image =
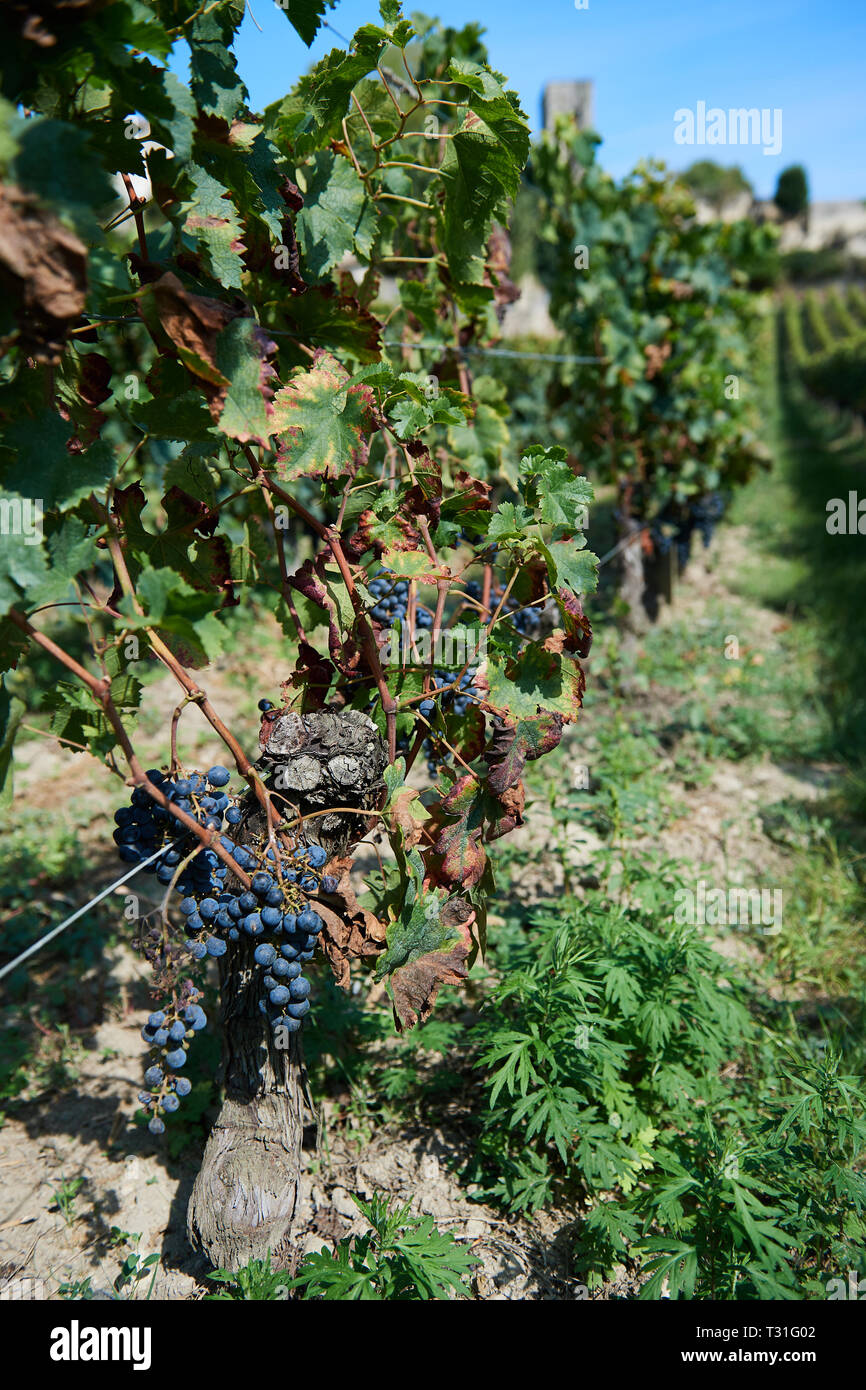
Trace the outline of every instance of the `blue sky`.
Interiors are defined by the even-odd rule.
[[[587,9],[576,9],[574,0],[429,0],[427,11],[457,27],[473,19],[485,26],[491,60],[520,94],[535,130],[541,126],[541,90],[549,79],[590,78],[595,82],[595,124],[603,138],[602,163],[615,177],[626,173],[641,158],[655,155],[677,168],[704,157],[741,165],[760,196],[771,196],[780,169],[794,162],[807,167],[813,199],[866,198],[866,0],[599,0],[589,0]],[[312,62],[340,42],[325,29],[307,51],[272,0],[249,0],[262,33],[247,14],[237,45],[240,68],[257,109],[282,95]],[[679,145],[674,142],[674,113],[703,101],[708,107],[782,110],[782,146],[779,155],[764,154],[760,145]],[[329,19],[344,35],[379,17],[375,0],[341,0]]]

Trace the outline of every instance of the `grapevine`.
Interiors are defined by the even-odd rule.
[[[511,458],[504,395],[473,379],[460,348],[497,340],[502,307],[513,299],[504,228],[529,150],[529,125],[516,96],[489,66],[478,32],[407,21],[394,0],[263,113],[252,111],[233,50],[244,4],[116,0],[111,21],[135,43],[114,42],[90,7],[40,48],[25,25],[16,36],[3,94],[3,276],[10,289],[0,396],[3,483],[23,519],[38,502],[45,529],[34,545],[6,535],[0,578],[6,723],[17,727],[16,685],[37,653],[63,670],[42,705],[67,747],[88,750],[125,789],[113,832],[122,865],[148,872],[164,899],[135,932],[155,977],[141,1108],[157,1136],[181,1103],[209,965],[219,975],[225,1095],[189,1205],[189,1239],[222,1268],[291,1245],[307,1094],[300,1038],[315,1015],[318,959],[345,989],[365,967],[388,986],[399,1030],[427,1019],[443,986],[460,986],[484,943],[493,872],[487,844],[523,823],[523,767],[556,747],[581,705],[591,630],[582,605],[597,576],[580,527],[593,492],[559,448],[530,447]],[[223,716],[200,675],[231,646],[237,620],[279,623],[285,664],[281,703],[263,702],[258,734]],[[155,665],[176,682],[179,700],[151,771],[136,749]],[[184,765],[182,745],[190,709],[203,716],[220,748],[204,771]],[[353,868],[353,848],[372,835],[387,837],[393,870],[362,886]],[[172,75],[166,61],[179,32],[193,53],[188,86]],[[285,17],[308,45],[325,13],[319,2]],[[423,793],[407,779],[423,751],[432,783]],[[397,299],[386,312],[378,297],[384,275],[395,277]],[[39,269],[62,263],[63,285]]]

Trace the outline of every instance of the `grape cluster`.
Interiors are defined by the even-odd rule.
[[[672,545],[676,547],[679,570],[684,570],[691,556],[692,539],[695,531],[700,534],[705,548],[709,547],[715,528],[725,511],[725,502],[720,493],[708,493],[674,510],[666,508],[657,516],[650,529],[650,533],[656,552],[660,555],[667,555]]]
[[[508,614],[512,625],[522,636],[535,639],[541,635],[541,617],[539,609],[535,607],[523,607],[510,595],[502,609],[500,616]],[[491,592],[490,606],[492,611],[488,622],[492,620],[492,615],[498,607],[504,592],[503,588],[494,588]]]
[[[536,639],[541,633],[541,618],[539,610],[535,607],[524,607],[510,595],[500,612],[500,618],[507,614],[513,627],[523,636]],[[489,604],[490,611],[484,625],[489,625],[498,607],[505,590],[500,586],[491,588]],[[471,598],[480,601],[482,597],[482,587],[477,581],[471,580],[465,584],[465,590]]]
[[[200,992],[187,982],[180,999],[168,1007],[151,1013],[141,1032],[142,1038],[152,1047],[151,1062],[144,1074],[144,1082],[149,1089],[138,1094],[139,1102],[150,1115],[148,1128],[152,1134],[163,1134],[165,1126],[162,1115],[176,1112],[182,1099],[190,1094],[192,1087],[187,1077],[175,1075],[185,1065],[189,1040],[206,1026],[207,1018],[199,1002]]]
[[[725,507],[724,500],[720,494],[714,492],[703,496],[693,504],[691,514],[695,529],[700,532],[705,549],[709,547],[715,528],[724,513]]]
[[[189,936],[186,945],[195,959],[225,954],[227,943],[247,938],[255,942],[254,961],[261,968],[263,992],[258,1005],[275,1030],[297,1031],[309,1007],[310,984],[302,977],[303,963],[312,959],[323,922],[307,900],[312,893],[335,891],[336,879],[320,872],[328,856],[319,844],[296,845],[290,859],[278,862],[272,845],[259,852],[248,846],[235,846],[231,852],[239,866],[250,874],[250,888],[224,889],[217,881],[206,897],[186,896],[180,904]]]
[[[211,849],[190,859],[199,842],[182,824],[152,798],[143,788],[137,787],[132,792],[130,806],[116,810],[114,838],[119,856],[125,863],[140,864],[164,846],[169,845],[159,861],[145,866],[145,871],[153,873],[161,884],[170,885],[178,874],[176,886],[182,891],[191,891],[209,884],[212,874],[220,868],[219,857]],[[232,821],[230,798],[223,789],[231,778],[225,767],[218,765],[210,769],[206,778],[199,774],[174,779],[157,769],[147,771],[148,780],[160,789],[170,801],[207,829],[222,830],[223,820]]]
[[[226,833],[219,834],[219,842],[251,880],[248,887],[231,877],[229,870],[213,849],[205,848],[141,788],[133,790],[130,806],[115,813],[117,850],[125,863],[141,863],[160,848],[167,847],[158,865],[147,865],[161,883],[174,886],[182,895],[180,906],[186,932],[185,948],[195,961],[226,955],[228,943],[248,939],[256,944],[252,956],[260,971],[261,995],[258,1006],[275,1031],[297,1032],[309,1008],[310,983],[302,975],[303,964],[312,958],[323,921],[308,901],[313,894],[335,892],[338,880],[322,873],[328,854],[319,844],[294,842],[278,855],[272,844],[238,844]],[[170,1074],[185,1063],[186,1040],[207,1021],[195,999],[188,999],[180,1010],[162,1009],[151,1015],[142,1036],[163,1054],[149,1068],[144,1081],[152,1088],[146,1103],[153,1112],[149,1128],[159,1134],[164,1127],[159,1114],[177,1109],[177,1098],[189,1090]],[[199,824],[218,833],[241,823],[243,809],[223,789],[231,779],[228,770],[218,765],[206,773],[175,778],[155,769],[146,775],[169,800],[189,813]]]
[[[409,583],[405,580],[396,580],[392,571],[380,569],[369,585],[369,592],[376,601],[370,615],[383,625],[392,626],[399,620],[404,622],[408,609]],[[418,628],[432,628],[433,615],[425,609],[420,607],[416,609],[415,623]]]
[[[451,690],[457,680],[457,673],[435,669],[433,688],[434,692],[445,691],[439,702],[444,713],[453,713],[460,717],[464,716],[470,707],[478,702],[479,694],[474,684],[477,667],[469,667],[460,677],[456,689]],[[438,750],[435,733],[424,740],[423,749],[430,775],[435,777],[441,764],[449,755]],[[419,713],[429,720],[435,711],[437,702],[432,698],[427,698],[419,703]]]
[[[376,601],[370,614],[380,623],[391,625],[396,621],[405,619],[408,605],[409,586],[407,581],[399,581],[395,583],[393,574],[381,568],[368,586],[370,594]]]

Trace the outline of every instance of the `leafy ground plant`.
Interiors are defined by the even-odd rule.
[[[409,1205],[391,1205],[383,1195],[375,1194],[368,1202],[354,1194],[352,1199],[371,1227],[370,1232],[341,1240],[334,1255],[324,1251],[307,1255],[291,1287],[302,1289],[306,1299],[377,1301],[437,1300],[471,1296],[466,1280],[479,1259],[458,1243],[450,1232],[438,1232],[432,1216],[412,1217]]]

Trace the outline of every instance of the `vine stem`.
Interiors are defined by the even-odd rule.
[[[136,194],[129,175],[123,172],[122,177],[129,200],[129,206],[134,219],[138,238],[141,257],[144,262],[149,262],[149,258],[142,210],[147,200],[139,198]]]
[[[269,488],[260,488],[273,526],[282,584],[282,596],[292,619],[300,641],[306,642],[307,638],[292,598],[287,561],[285,551],[285,541],[281,528],[277,524],[273,499]],[[265,474],[260,462],[254,461],[254,456],[250,455],[254,465],[257,482]]]
[[[180,683],[190,700],[197,702],[208,721],[232,753],[239,772],[255,790],[255,780],[252,774],[252,765],[240,745],[211,706],[206,693],[197,686],[153,628],[146,625],[145,630],[154,652]],[[122,587],[140,617],[145,616],[133,587],[117,532],[109,513],[108,522],[111,533],[107,539],[108,548]]]
[[[329,547],[340,572],[361,632],[362,645],[375,680],[385,714],[389,754],[389,761],[393,763],[396,757],[396,717],[397,703],[389,690],[380,659],[374,632],[368,620],[362,599],[357,590],[351,569],[343,551],[341,540],[336,528],[327,526],[318,520],[290,494],[273,481],[255,459],[247,444],[242,448],[261,486],[278,496],[300,516]]]
[[[269,828],[274,824],[275,813],[267,790],[237,740],[213,709],[205,692],[198,687],[152,627],[147,626],[145,630],[153,650],[186,691],[187,701],[197,703],[208,721],[232,753],[239,773],[247,782],[264,810]],[[102,510],[92,497],[94,507],[101,510],[108,529],[107,546],[121,586],[139,616],[145,617],[130,577],[116,523],[108,505]],[[238,875],[246,882],[246,875]],[[173,748],[172,757],[177,755]]]
[[[20,613],[13,609],[8,614],[10,621],[39,646],[60,662],[84,683],[103,710],[114,731],[127,762],[135,785],[143,788],[147,794],[173,816],[206,847],[211,848],[243,883],[249,888],[250,879],[219,842],[219,831],[206,829],[173,802],[149,780],[137,757],[110,693],[110,682],[97,679],[48,636],[32,626]]]

